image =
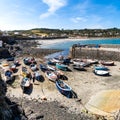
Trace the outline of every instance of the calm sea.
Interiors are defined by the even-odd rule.
[[[96,39],[82,40],[67,41],[61,42],[55,44],[51,44],[46,46],[40,46],[43,48],[58,49],[64,50],[63,51],[63,52],[56,53],[54,56],[57,56],[59,54],[64,55],[68,55],[69,48],[74,44],[79,44],[83,45],[88,44],[100,44],[98,45],[103,44],[120,44],[120,38],[116,38],[112,39],[98,39],[100,40]]]

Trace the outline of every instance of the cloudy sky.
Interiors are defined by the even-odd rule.
[[[22,29],[43,28],[67,29],[71,29],[98,28],[111,28],[115,27],[120,28],[120,0],[0,0],[0,30],[13,30],[17,29],[18,30]]]

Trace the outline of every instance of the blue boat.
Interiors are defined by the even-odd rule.
[[[8,71],[5,71],[5,76],[11,77],[12,73],[10,70],[6,70]]]
[[[104,71],[110,70],[108,68],[102,65],[97,65],[99,66],[95,65],[94,68],[96,70],[106,70]]]
[[[30,65],[32,63],[30,59],[28,58],[24,58],[23,61],[25,65]]]
[[[61,80],[57,80],[56,82],[56,86],[60,93],[64,95],[69,98],[73,97],[72,96],[72,91],[71,87]]]
[[[56,63],[56,68],[61,69],[59,70],[67,71],[68,70],[68,66],[60,63]]]
[[[63,60],[63,64],[69,65],[71,61],[71,59],[69,58],[67,58]]]
[[[47,66],[43,64],[40,64],[40,67],[41,71],[45,72],[46,71],[48,70]]]
[[[48,60],[47,63],[49,65],[55,65],[56,63],[50,60]]]
[[[5,74],[5,81],[8,82],[12,80],[13,78],[12,72],[10,70],[6,70],[8,71],[5,71],[4,76]]]

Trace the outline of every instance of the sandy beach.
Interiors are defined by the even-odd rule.
[[[77,41],[90,40],[88,38],[84,38],[78,39],[74,38],[76,39],[70,38],[72,39],[68,38],[70,39],[67,38],[65,39],[53,39],[55,40],[51,39],[47,39],[39,40],[35,40],[39,43],[38,44],[44,45],[42,46],[52,45],[58,43],[63,43],[64,45],[64,42],[71,41],[75,41],[73,40]],[[38,46],[39,48],[39,45]]]
[[[45,45],[45,46],[48,45],[59,43],[63,42],[62,43],[69,41],[67,42],[72,41],[78,41],[91,40],[100,40],[107,39],[108,40],[112,38],[98,38],[100,37],[93,38],[89,38],[85,37],[87,38],[83,37],[78,37],[80,38],[71,38],[57,39],[46,39],[40,40],[42,39],[38,40],[35,40],[39,43],[37,44]],[[113,39],[114,39],[114,38],[113,37]],[[38,45],[38,46],[39,46],[40,45]]]

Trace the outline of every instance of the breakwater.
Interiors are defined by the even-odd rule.
[[[70,54],[68,55],[72,58],[88,58],[95,59],[104,60],[108,60],[119,61],[120,59],[120,45],[101,45],[101,47],[97,48],[81,47],[76,47],[72,46],[70,49]]]

